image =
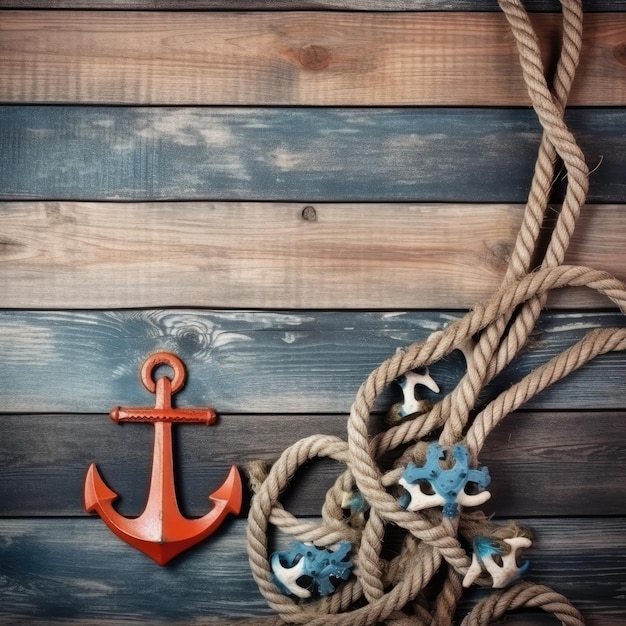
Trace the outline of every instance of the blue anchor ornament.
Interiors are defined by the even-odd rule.
[[[311,544],[297,541],[289,551],[277,552],[271,556],[271,567],[279,587],[286,594],[291,594],[303,599],[310,598],[315,591],[321,596],[326,596],[334,592],[339,581],[349,579],[353,565],[349,557],[352,545],[348,542],[340,542],[336,550],[331,550],[327,548],[319,548]]]
[[[521,566],[517,565],[518,552],[522,549],[530,547],[533,543],[529,537],[519,536],[504,539],[500,542],[479,534],[473,541],[473,554],[471,564],[463,580],[463,587],[469,587],[484,571],[492,576],[492,588],[504,588],[522,576],[529,567],[529,562],[525,561]],[[508,551],[501,543],[506,543],[510,547]],[[497,561],[494,557],[499,557]]]
[[[410,511],[417,511],[436,506],[443,506],[443,514],[450,519],[459,515],[459,506],[478,506],[487,501],[491,496],[490,492],[485,491],[491,479],[487,468],[473,469],[469,466],[470,456],[466,446],[457,443],[452,449],[452,456],[456,462],[451,469],[442,469],[439,461],[445,457],[445,452],[442,446],[436,443],[431,443],[428,448],[425,466],[419,467],[413,462],[409,463],[398,483],[408,491],[408,497],[400,498],[400,504]],[[470,482],[476,483],[480,491],[475,494],[466,494],[465,487]],[[421,483],[428,482],[434,493],[424,493]]]

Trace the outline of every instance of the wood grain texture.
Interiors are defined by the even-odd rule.
[[[114,426],[105,415],[112,406],[152,404],[136,377],[145,356],[161,348],[179,353],[189,366],[189,380],[178,405],[214,405],[221,416],[215,428],[181,426],[176,428],[177,486],[186,515],[202,515],[229,465],[260,457],[271,459],[300,437],[320,431],[345,437],[346,415],[362,379],[398,348],[442,328],[463,312],[403,309],[465,309],[495,288],[503,272],[529,187],[541,130],[532,111],[518,108],[528,103],[510,33],[495,0],[34,0],[0,0],[0,9],[47,9],[0,11],[0,103],[0,163],[0,235],[0,624],[222,624],[233,619],[271,614],[252,581],[245,552],[245,519],[234,520],[203,544],[162,569],[112,535],[99,519],[82,510],[82,486],[87,465],[96,461],[109,485],[122,495],[119,509],[130,516],[144,508],[151,457],[152,427]],[[603,356],[507,418],[489,439],[480,458],[494,477],[486,512],[515,517],[535,530],[531,576],[572,598],[591,626],[624,626],[626,538],[625,354]],[[586,1],[584,56],[571,103],[620,107],[570,109],[567,118],[593,169],[590,199],[567,259],[626,275],[623,240],[626,198],[626,0]],[[588,294],[575,292],[550,304],[577,309],[543,314],[529,348],[484,394],[483,402],[597,326],[623,326],[623,316],[600,310]],[[321,460],[295,477],[285,505],[299,516],[318,516],[325,490],[341,468]],[[558,0],[524,0],[539,28],[547,70],[552,73],[559,41]],[[447,394],[465,369],[457,352],[430,371]],[[508,624],[548,626],[554,619],[533,611],[506,619]],[[381,412],[401,397],[393,383],[375,407]],[[147,306],[237,307],[241,310],[126,309]],[[475,590],[463,599],[456,622],[484,592]],[[482,108],[444,108],[440,105],[487,105]]]
[[[535,114],[530,109],[444,109],[418,108],[394,109],[231,108],[64,107],[60,106],[0,107],[0,197],[4,199],[147,200],[275,200],[312,201],[526,202],[541,133]],[[593,170],[589,202],[626,203],[626,109],[571,109],[566,117]]]
[[[489,489],[493,497],[482,507],[486,514],[502,517],[537,516],[626,515],[626,438],[623,427],[625,412],[518,412],[508,417],[489,438],[479,460],[489,468],[492,479]],[[1,415],[0,420],[0,517],[86,516],[82,503],[85,475],[88,466],[95,461],[110,487],[121,496],[117,509],[126,516],[139,515],[145,506],[151,467],[153,428],[148,425],[115,426],[106,415]],[[320,433],[346,438],[346,415],[223,415],[215,427],[179,425],[175,429],[179,502],[188,516],[202,516],[211,508],[207,498],[223,481],[233,463],[243,470],[254,459],[273,461],[300,438]],[[299,517],[319,515],[326,492],[345,467],[332,461],[318,461],[298,471],[283,502],[288,510]]]
[[[461,105],[510,106],[529,104],[515,46],[504,16],[498,13],[392,13],[270,12],[248,13],[126,12],[122,15],[106,11],[5,11],[0,22],[0,92],[5,102],[31,102],[198,105],[215,104],[369,105]],[[626,97],[626,15],[598,13],[587,15],[581,62],[570,98],[571,105],[606,106],[623,104]],[[558,41],[560,15],[536,14],[532,19],[540,41]],[[550,46],[545,46],[544,64],[549,68],[556,62]],[[441,42],[445,40],[445,54],[441,54]]]
[[[3,573],[3,584],[0,590],[0,618],[5,624],[14,623],[114,624],[195,623],[197,619],[218,623],[239,618],[269,615],[269,611],[251,576],[245,553],[245,525],[243,521],[232,521],[227,528],[165,567],[158,567],[145,556],[120,541],[97,519],[65,520],[0,520],[0,569]],[[571,518],[558,521],[524,518],[518,521],[535,529],[537,535],[536,544],[526,552],[532,563],[532,580],[549,585],[570,597],[583,614],[588,626],[620,626],[624,615],[623,582],[626,575],[626,523],[624,518]],[[544,621],[540,613],[531,612],[520,619],[507,618],[507,623],[542,626],[554,623],[554,617]],[[465,614],[485,592],[474,589],[464,596],[457,615]],[[278,544],[279,550],[287,543],[283,540]]]
[[[138,370],[147,356],[163,349],[178,353],[189,370],[188,385],[177,395],[181,406],[213,405],[221,413],[277,414],[348,413],[358,388],[367,375],[385,359],[412,342],[423,340],[462,314],[442,311],[373,313],[337,312],[218,312],[186,310],[66,311],[4,311],[0,311],[0,346],[4,361],[0,374],[0,405],[3,411],[23,413],[107,413],[115,405],[143,406],[152,399],[139,383]],[[625,360],[623,352],[603,355],[532,400],[528,406],[543,409],[613,409],[626,406]],[[620,327],[624,319],[619,313],[551,313],[543,314],[531,338],[530,347],[492,387],[490,395],[505,388],[582,337],[593,327]],[[458,351],[430,368],[444,395],[456,385],[466,364]],[[380,411],[401,398],[398,387],[391,385],[388,394],[380,397]],[[422,397],[437,399],[427,389]]]
[[[226,10],[230,11],[247,10],[301,10],[306,9],[376,11],[374,12],[395,11],[499,11],[497,0],[383,0],[305,0],[151,0],[147,2],[143,0],[0,0],[0,8],[13,9],[108,9],[149,11],[150,10],[175,10],[179,11],[196,10]],[[585,12],[621,11],[626,9],[625,0],[594,0],[584,5]],[[529,12],[545,11],[554,12],[560,11],[561,7],[559,0],[525,0],[524,5]]]
[[[522,220],[523,206],[500,205],[380,204],[320,205],[249,203],[155,203],[145,204],[48,202],[36,203],[0,203],[0,287],[3,307],[62,308],[88,308],[164,306],[196,306],[240,308],[469,308],[499,289]],[[618,205],[587,206],[565,262],[591,266],[626,278],[626,254],[622,253],[626,219],[626,207]],[[563,289],[554,294],[550,304],[571,307],[608,307],[610,301],[590,291]]]

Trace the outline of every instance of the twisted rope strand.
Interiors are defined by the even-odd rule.
[[[574,169],[569,162],[565,162],[566,171],[570,180],[562,207],[544,255],[543,267],[552,267],[562,263],[588,190],[588,170],[581,150],[577,147]],[[563,2],[564,35],[561,56],[556,70],[554,107],[562,118],[567,98],[579,60],[582,46],[582,24],[583,16],[581,4]],[[545,295],[530,301],[523,307],[493,363],[494,374],[501,371],[525,343],[539,316],[546,299]],[[510,12],[522,15],[527,26],[530,23],[523,7],[519,2],[514,2]],[[549,143],[549,154],[556,152],[550,138],[549,130],[544,129],[545,144]],[[534,179],[531,188],[531,197],[536,186]],[[548,197],[543,199],[545,213]],[[534,107],[541,106],[533,101]],[[528,89],[532,99],[533,91]],[[501,1],[508,4],[510,0]]]
[[[569,602],[565,597],[542,585],[538,585],[526,582],[521,582],[507,590],[493,594],[481,601],[463,621],[460,626],[486,626],[493,621],[502,617],[509,611],[525,607],[538,607],[554,615],[566,626],[585,626],[581,615]]]
[[[476,346],[466,375],[451,395],[447,412],[450,416],[444,427],[440,440],[443,445],[449,445],[459,440],[480,392],[510,361],[525,344],[545,302],[545,296],[529,302],[522,308],[505,341],[501,343],[504,331],[513,312],[490,325],[481,336]],[[548,205],[549,195],[552,186],[557,153],[552,141],[549,129],[544,129],[523,220],[504,280],[503,285],[519,278],[529,271],[532,257],[536,254],[539,235]],[[555,76],[553,107],[562,114],[571,88],[582,45],[582,5],[571,6],[563,5],[563,42]],[[556,265],[564,260],[553,249],[564,250],[571,236],[584,196],[576,197],[576,203],[566,202],[559,220],[565,223],[565,228],[558,222],[547,251],[544,265],[551,266]],[[511,22],[522,23],[523,28],[514,31],[515,39],[524,38],[536,39],[526,12],[520,2],[513,0],[502,0],[499,4]],[[539,68],[536,79],[548,91],[537,43],[531,51],[533,67]],[[533,100],[533,92],[529,89],[529,94]],[[542,103],[532,103],[538,107]],[[500,348],[494,359],[494,353]]]

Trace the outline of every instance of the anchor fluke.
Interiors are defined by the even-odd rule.
[[[243,495],[243,490],[241,478],[237,467],[232,465],[226,480],[218,489],[209,496],[209,500],[217,507],[223,506],[225,513],[231,513],[235,515],[240,514]]]
[[[85,508],[87,512],[92,512],[104,503],[111,503],[120,496],[105,484],[100,475],[95,464],[92,463],[88,469],[85,483],[84,498]]]

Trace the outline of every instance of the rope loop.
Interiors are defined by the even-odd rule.
[[[541,585],[517,581],[526,568],[520,553],[532,543],[532,531],[513,522],[495,525],[478,507],[489,499],[490,472],[479,464],[479,455],[489,434],[509,414],[534,396],[599,355],[626,348],[626,327],[594,330],[487,402],[478,396],[524,347],[552,290],[580,286],[599,292],[626,314],[626,287],[610,274],[587,267],[563,265],[565,254],[587,194],[589,173],[582,153],[564,120],[564,112],[582,47],[582,0],[562,0],[563,38],[553,84],[548,86],[540,57],[539,42],[521,0],[498,0],[517,45],[523,77],[543,131],[524,217],[501,289],[442,330],[391,355],[369,374],[358,390],[347,423],[347,440],[320,434],[291,445],[270,468],[258,463],[249,470],[254,490],[248,525],[248,552],[252,573],[266,601],[278,615],[265,623],[364,626],[375,624],[441,626],[451,623],[464,588],[474,584],[502,588],[480,602],[463,621],[463,626],[483,626],[512,610],[524,607],[540,607],[570,626],[584,624],[579,612],[561,595]],[[299,519],[284,509],[280,499],[297,471],[317,457],[329,457],[346,466],[326,493],[320,523]],[[416,385],[438,389],[427,368],[456,350],[462,353],[468,366],[454,389],[433,405],[415,400]],[[541,250],[539,236],[547,222],[548,203],[559,159],[567,172],[567,186],[562,206],[547,243]],[[387,428],[377,433],[372,415],[376,400],[392,383],[400,383],[405,402],[392,406]],[[292,541],[285,550],[275,550],[279,535]]]

